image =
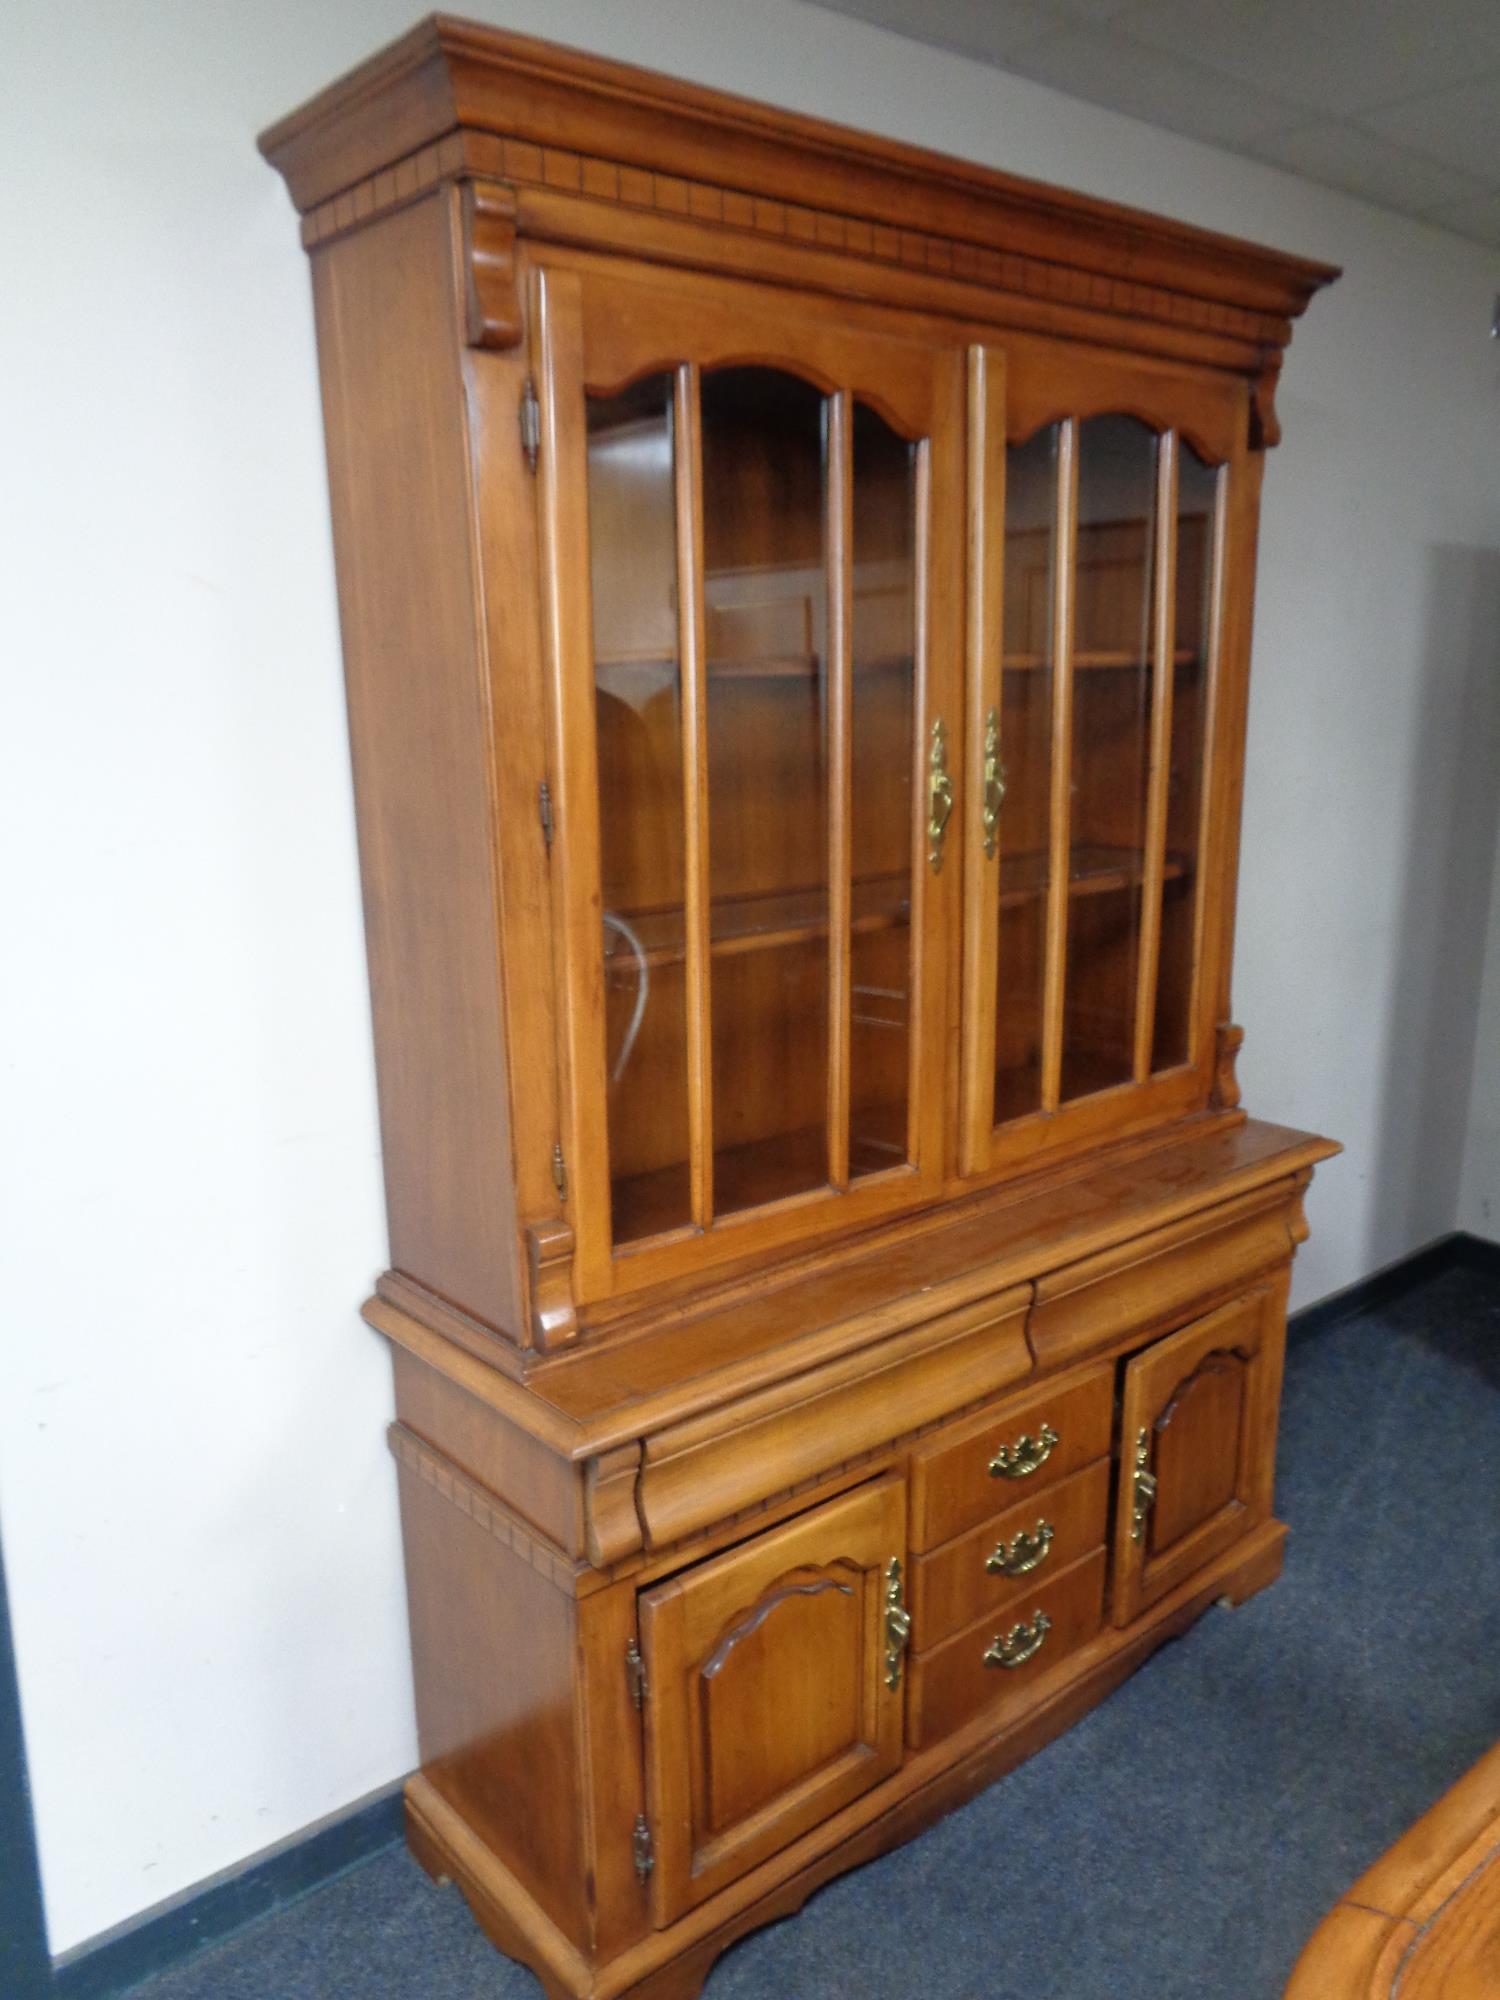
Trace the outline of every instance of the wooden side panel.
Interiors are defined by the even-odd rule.
[[[902,1481],[888,1478],[840,1497],[642,1595],[640,1629],[652,1691],[647,1706],[647,1775],[657,1852],[654,1898],[657,1925],[668,1924],[895,1771],[900,1765],[903,1703],[888,1656],[886,1621],[889,1565],[905,1558],[905,1501]]]
[[[313,271],[374,1018],[382,1139],[393,1264],[476,1317],[519,1337],[523,1315],[511,1158],[490,794],[490,723],[478,631],[466,428],[447,201],[439,194],[316,252]]]
[[[583,1788],[574,1718],[577,1605],[556,1583],[499,1541],[463,1503],[462,1482],[446,1491],[403,1462],[399,1473],[420,1749],[425,1776],[571,1941],[583,1949],[590,1933],[584,1870]]]

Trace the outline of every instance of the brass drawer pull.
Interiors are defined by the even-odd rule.
[[[1054,1537],[1054,1527],[1044,1519],[1040,1519],[1032,1532],[1021,1531],[1016,1534],[1008,1548],[1002,1540],[986,1560],[986,1572],[1013,1577],[1029,1574],[1037,1569],[1047,1560]]]
[[[903,1659],[909,1640],[911,1628],[911,1615],[904,1605],[901,1560],[893,1557],[887,1564],[885,1572],[885,1681],[887,1688],[894,1691],[900,1688]]]
[[[1045,1612],[1038,1611],[1030,1623],[1017,1623],[1008,1634],[996,1636],[984,1655],[984,1665],[1010,1670],[1024,1665],[1040,1651],[1051,1628],[1051,1622]]]
[[[930,740],[928,790],[928,861],[934,873],[939,872],[942,864],[947,827],[954,805],[954,787],[948,770],[946,727],[939,716],[933,722]]]
[[[988,1465],[991,1476],[1017,1480],[1032,1475],[1044,1465],[1059,1442],[1059,1436],[1049,1423],[1044,1422],[1035,1438],[1023,1433],[1012,1446],[1000,1446]]]

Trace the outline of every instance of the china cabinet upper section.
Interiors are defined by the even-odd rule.
[[[556,1345],[621,1316],[1044,1164],[1191,1116],[1233,1114],[1228,984],[1252,569],[1261,453],[1276,437],[1272,392],[1291,322],[1330,270],[518,38],[435,19],[266,135],[313,252],[365,877],[395,1276],[470,1345]]]

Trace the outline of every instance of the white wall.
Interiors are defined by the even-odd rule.
[[[1500,1239],[1500,861],[1497,857],[1488,924],[1488,947],[1474,1040],[1474,1063],[1468,1134],[1457,1221],[1460,1227],[1491,1240]],[[1500,788],[1500,761],[1492,762],[1490,784]]]
[[[65,1948],[401,1773],[414,1759],[393,1486],[383,1447],[387,1362],[354,1309],[384,1254],[371,1074],[308,281],[288,199],[252,149],[256,130],[410,23],[415,0],[261,0],[255,5],[25,0],[9,14],[1,122],[5,520],[0,526],[6,691],[5,1227],[9,1241],[0,1489],[53,1948]],[[1319,1181],[1298,1296],[1334,1288],[1453,1223],[1492,847],[1500,368],[1485,332],[1500,259],[1326,192],[788,0],[499,0],[491,18],[1347,264],[1293,344],[1268,488],[1249,766],[1238,1011],[1249,1032],[1242,1080],[1257,1112],[1334,1132],[1350,1149]]]

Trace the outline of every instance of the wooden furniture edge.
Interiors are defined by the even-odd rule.
[[[1043,1248],[997,1254],[995,1258],[933,1279],[924,1289],[896,1286],[886,1306],[805,1328],[669,1388],[620,1398],[589,1418],[575,1418],[546,1393],[550,1382],[591,1360],[587,1346],[535,1365],[518,1381],[427,1320],[417,1287],[402,1287],[399,1306],[381,1290],[361,1308],[367,1323],[564,1456],[579,1463],[754,1397],[793,1376],[859,1351],[873,1361],[884,1342],[931,1325],[934,1345],[952,1337],[943,1316],[1002,1297],[1016,1286],[1038,1287],[1048,1276],[1193,1218],[1210,1228],[1217,1211],[1284,1183],[1288,1197],[1298,1194],[1313,1166],[1340,1150],[1330,1141],[1298,1133],[1294,1145],[1228,1173],[1212,1186],[1165,1198],[1126,1220],[1106,1217],[1062,1231]],[[716,1302],[710,1301],[701,1314],[668,1313],[631,1336],[635,1340],[711,1317]],[[612,1372],[618,1368],[625,1342],[618,1337],[591,1350]],[[995,1204],[998,1213],[1016,1197],[1009,1188]],[[1305,1233],[1293,1228],[1289,1248]]]
[[[260,150],[283,175],[302,213],[458,128],[512,134],[555,152],[568,150],[580,127],[613,140],[623,158],[651,172],[681,176],[705,151],[759,168],[766,194],[807,185],[845,188],[855,211],[911,231],[933,226],[935,215],[956,235],[987,241],[1001,218],[1020,220],[1101,272],[1109,267],[1145,286],[1168,281],[1188,297],[1210,265],[1223,303],[1296,316],[1316,291],[1340,275],[1337,267],[950,156],[535,38],[434,14],[260,134]],[[413,104],[405,119],[390,121],[385,102],[404,91]],[[571,121],[558,107],[569,99],[577,109]]]
[[[1500,1746],[1498,1742],[1420,1817],[1349,1889],[1308,1938],[1284,1992],[1284,2000],[1389,2000],[1407,1956],[1475,1874],[1476,1850],[1500,1847]]]
[[[431,1781],[419,1772],[406,1783],[408,1838],[414,1855],[432,1877],[457,1884],[487,1936],[535,1972],[550,2000],[691,2000],[718,1956],[739,1937],[795,1910],[824,1882],[907,1840],[1051,1742],[1125,1680],[1153,1651],[1183,1632],[1217,1600],[1241,1603],[1274,1581],[1282,1566],[1286,1528],[1269,1520],[1126,1631],[1109,1628],[1065,1665],[1070,1670],[1049,1695],[997,1735],[986,1713],[931,1748],[909,1755],[900,1771],[715,1895],[668,1929],[649,1932],[613,1960],[592,1968],[504,1865],[489,1853]]]

